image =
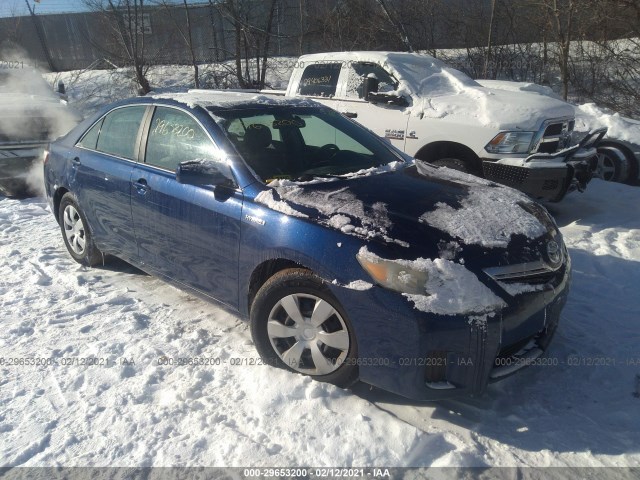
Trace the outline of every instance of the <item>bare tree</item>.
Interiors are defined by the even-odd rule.
[[[117,60],[132,68],[135,81],[140,88],[141,93],[145,94],[151,92],[151,87],[147,75],[150,66],[145,47],[145,38],[149,25],[144,16],[149,14],[145,12],[144,0],[84,0],[86,5],[96,12],[101,14],[104,31],[97,34],[105,33],[108,38],[93,38],[92,42],[95,47]]]
[[[156,3],[164,8],[173,22],[175,28],[188,50],[190,55],[190,60],[194,73],[194,84],[195,88],[200,88],[199,67],[195,52],[195,47],[193,39],[192,26],[189,3],[188,5],[187,0],[183,0],[183,4],[185,17],[185,24],[182,26],[176,14],[179,7],[177,7],[175,3],[164,0],[159,0]]]
[[[278,0],[271,0],[267,2],[257,3],[250,0],[226,0],[220,4],[221,11],[233,27],[235,42],[235,65],[237,79],[241,88],[263,88],[265,84],[267,68],[271,42],[274,16]]]

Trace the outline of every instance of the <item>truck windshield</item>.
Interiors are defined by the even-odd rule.
[[[308,180],[314,177],[343,175],[403,160],[394,150],[373,134],[332,110],[314,107],[277,106],[231,110],[212,110],[229,139],[250,167],[267,183],[275,179]]]

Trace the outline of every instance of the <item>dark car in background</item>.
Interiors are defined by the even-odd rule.
[[[543,355],[558,323],[570,284],[570,260],[557,227],[545,209],[517,191],[449,169],[417,163],[353,121],[315,102],[230,92],[195,92],[133,99],[109,106],[51,145],[45,159],[45,190],[71,257],[88,266],[100,265],[109,253],[183,289],[196,293],[250,320],[252,338],[264,362],[345,387],[358,380],[415,399],[435,399],[464,394],[482,394],[489,382],[510,374]]]
[[[64,92],[64,86],[60,83],[58,93],[54,91],[37,71],[26,66],[21,62],[4,62],[0,67],[0,194],[8,196],[22,196],[39,194],[42,189],[41,182],[42,154],[48,142],[67,132],[81,120],[80,115],[68,107]]]

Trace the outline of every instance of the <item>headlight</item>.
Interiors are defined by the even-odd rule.
[[[365,255],[359,253],[355,256],[361,265],[373,279],[376,283],[386,288],[402,293],[426,295],[426,284],[428,279],[428,275],[426,271],[421,271],[402,264],[402,261],[391,261],[382,259],[369,255]]]
[[[517,132],[502,132],[497,135],[486,145],[485,149],[490,153],[527,153],[530,151],[533,138],[534,132]]]

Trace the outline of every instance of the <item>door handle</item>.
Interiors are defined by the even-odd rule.
[[[80,165],[81,163],[80,158],[77,156],[75,157],[71,160],[74,165]]]
[[[344,114],[343,115],[349,118],[356,118],[358,117],[358,113],[357,112],[353,112],[345,111],[340,113]]]
[[[133,184],[139,194],[144,195],[149,189],[146,179],[142,178],[135,182]]]

